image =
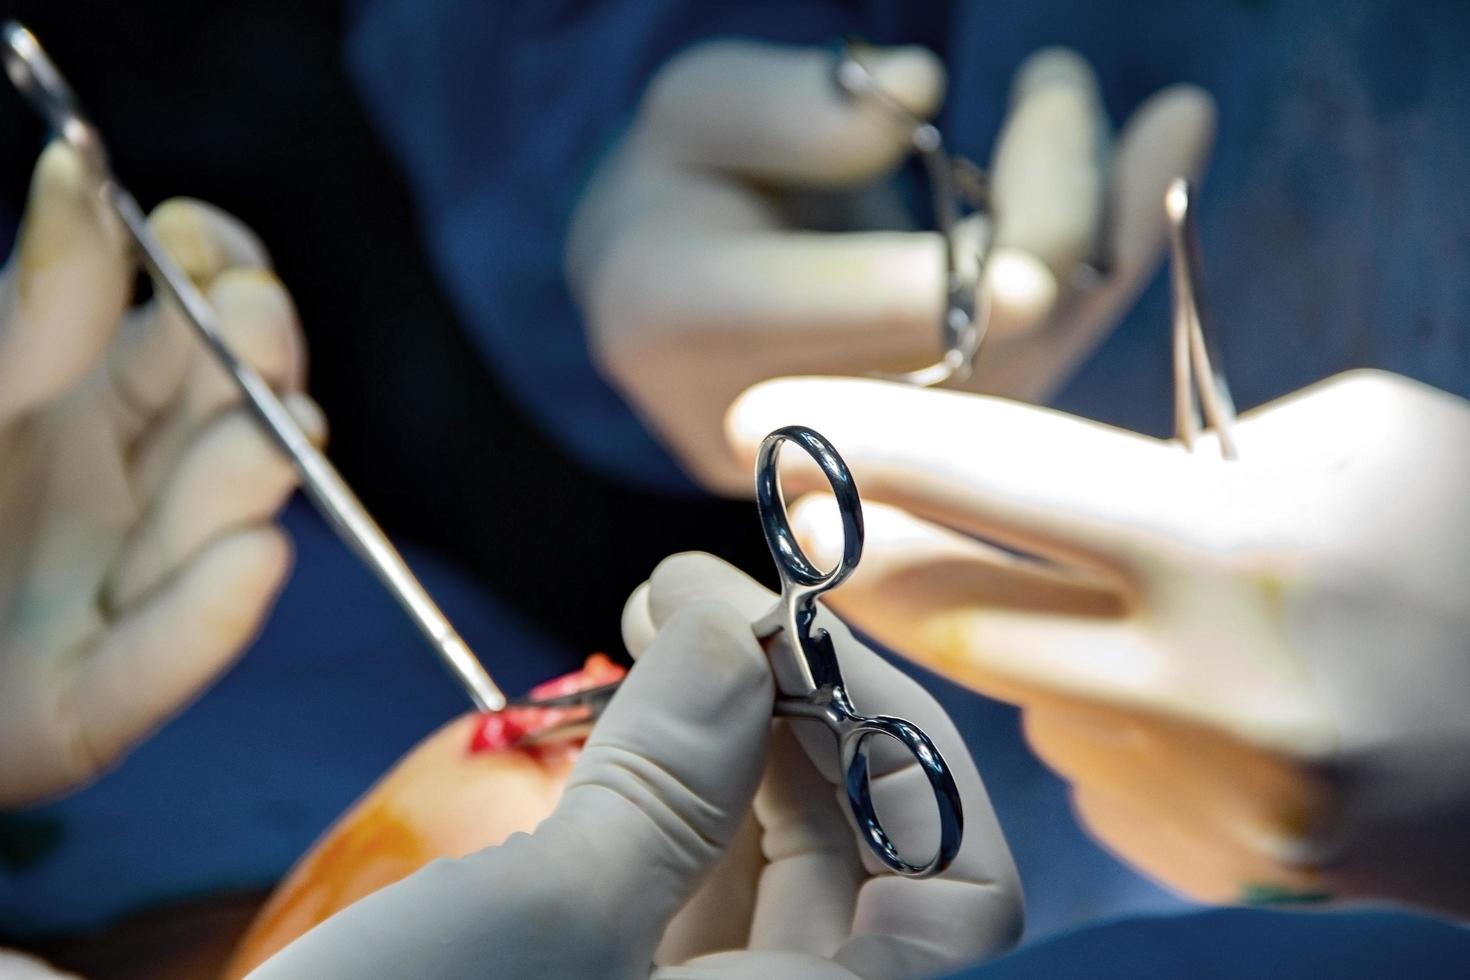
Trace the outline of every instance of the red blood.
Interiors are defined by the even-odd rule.
[[[556,708],[534,708],[514,707],[482,715],[474,728],[468,749],[470,753],[503,751],[514,747],[526,736],[585,717],[587,709],[575,706]],[[567,674],[534,687],[528,694],[532,698],[557,697],[612,683],[624,677],[627,671],[602,653],[595,653],[588,657],[580,671]]]

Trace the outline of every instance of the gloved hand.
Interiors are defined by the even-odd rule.
[[[938,360],[944,275],[938,235],[894,230],[905,222],[891,188],[872,183],[895,169],[910,150],[909,133],[870,101],[846,95],[836,86],[832,50],[722,41],[696,47],[672,60],[653,81],[630,133],[599,171],[574,216],[567,253],[568,280],[586,318],[588,344],[602,369],[693,476],[718,492],[749,494],[749,472],[731,457],[721,437],[723,413],[742,390],[760,380],[793,373],[863,374],[913,369]],[[1161,200],[1171,177],[1199,175],[1214,131],[1213,103],[1198,89],[1179,85],[1156,94],[1126,123],[1115,151],[1092,72],[1076,54],[1055,48],[1034,55],[1017,73],[1010,110],[991,166],[995,248],[985,274],[996,312],[971,385],[1028,400],[1047,396],[1112,327],[1157,265],[1165,229]],[[920,118],[930,116],[942,100],[944,70],[929,51],[910,47],[875,51],[867,59],[879,85]],[[1101,281],[1079,291],[1081,262],[1095,259],[1100,242],[1107,271]],[[989,233],[972,227],[968,239]]]
[[[1244,414],[1236,429],[1239,460],[1222,460],[1212,435],[1196,451],[1049,411],[982,396],[905,389],[876,382],[789,378],[757,387],[731,410],[732,439],[749,455],[773,424],[796,418],[827,435],[849,463],[865,496],[897,507],[868,506],[865,561],[830,601],[869,635],[951,678],[1024,706],[1027,737],[1043,759],[1074,784],[1074,805],[1091,831],[1141,869],[1197,898],[1218,902],[1385,898],[1470,916],[1470,710],[1470,607],[1464,591],[1470,572],[1470,403],[1393,375],[1355,371]],[[815,562],[833,554],[839,534],[830,502],[799,505],[794,521]],[[791,486],[822,486],[793,467]]]
[[[103,212],[82,162],[64,145],[53,145],[40,157],[15,255],[0,284],[0,807],[24,804],[74,788],[102,771],[199,692],[241,651],[260,623],[287,571],[289,545],[271,520],[294,484],[293,472],[236,404],[235,390],[173,309],[156,300],[128,310],[136,267],[118,226]],[[229,341],[276,386],[311,433],[324,430],[318,410],[301,393],[305,354],[288,295],[267,269],[263,249],[242,225],[206,205],[179,199],[155,210],[150,226],[215,303]]]
[[[823,614],[857,704],[865,710],[904,714],[928,730],[954,770],[965,810],[965,843],[947,873],[923,881],[876,872],[840,806],[830,742],[813,758],[785,722],[771,723],[773,688],[767,659],[753,638],[750,623],[773,604],[774,596],[734,569],[706,555],[681,555],[665,561],[629,603],[624,630],[631,650],[647,648],[591,736],[557,810],[533,832],[459,860],[442,860],[360,901],[319,926],[251,975],[258,980],[291,977],[605,977],[876,978],[924,975],[999,952],[1017,939],[1021,920],[1020,892],[1011,860],[977,772],[954,726],[918,685],[856,642],[840,621]],[[937,838],[927,783],[910,767],[875,780],[876,803],[892,827]]]

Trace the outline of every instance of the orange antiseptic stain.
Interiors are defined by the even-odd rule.
[[[355,812],[351,818],[329,835],[290,873],[252,924],[245,943],[257,935],[262,938],[251,952],[254,961],[237,975],[232,968],[226,976],[241,975],[345,906],[412,873],[426,863],[425,856],[429,851],[424,838],[391,812],[390,806],[378,801]]]
[[[467,714],[447,724],[418,744],[343,814],[287,875],[245,934],[223,976],[228,980],[243,977],[280,949],[349,904],[408,875],[436,858],[457,858],[500,843],[516,832],[529,832],[553,810],[584,743],[579,739],[552,740],[533,749],[505,741],[510,729],[502,725],[500,746],[484,735],[488,716]],[[590,656],[583,670],[535,688],[534,696],[549,696],[602,685],[620,679],[626,671],[601,654]],[[535,729],[573,720],[581,709],[544,709],[515,723]]]

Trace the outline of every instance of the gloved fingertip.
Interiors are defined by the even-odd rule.
[[[1119,270],[1147,269],[1163,238],[1164,216],[1164,194],[1170,182],[1180,176],[1197,181],[1203,173],[1212,147],[1218,118],[1215,99],[1197,86],[1182,84],[1168,87],[1152,95],[1129,118],[1119,139],[1113,170],[1110,258]]]
[[[793,419],[803,418],[824,394],[825,377],[791,376],[765,379],[748,387],[729,405],[724,418],[724,431],[727,443],[736,455],[747,460],[752,469],[759,445],[770,432]]]
[[[87,371],[109,342],[126,307],[131,285],[131,263],[116,221],[100,206],[95,181],[81,157],[59,141],[45,148],[36,164],[14,254],[5,272],[12,315],[0,334],[0,418],[35,407],[69,387]]]
[[[233,216],[204,202],[189,198],[173,198],[157,206],[149,216],[149,226],[171,257],[197,285],[207,283],[231,266],[266,268],[270,263],[263,245],[255,235]]]
[[[625,603],[620,620],[621,633],[626,650],[633,659],[637,660],[652,641],[657,631],[649,606],[650,583],[646,581],[638,585]]]
[[[176,264],[197,284],[206,282],[215,276],[224,263],[222,251],[209,233],[207,220],[195,202],[176,197],[159,204],[149,216],[150,229]]]
[[[1017,71],[1012,84],[1011,96],[1013,105],[1041,88],[1053,85],[1063,85],[1096,93],[1098,88],[1097,77],[1088,61],[1074,50],[1066,47],[1055,46],[1041,49],[1029,55]]]
[[[988,329],[992,337],[1013,336],[1027,333],[1045,324],[1057,303],[1059,290],[1056,277],[1048,265],[1025,250],[1006,246],[997,246],[987,259],[984,274],[990,309]]]
[[[42,152],[35,167],[20,235],[18,252],[23,294],[25,281],[42,271],[78,255],[99,255],[116,263],[119,279],[123,278],[125,259],[120,232],[105,216],[96,193],[96,182],[82,159],[68,144],[54,140]]]
[[[233,531],[213,544],[195,561],[201,583],[197,588],[200,596],[208,595],[208,583],[218,586],[215,595],[228,597],[228,601],[213,600],[219,617],[233,621],[243,619],[247,625],[238,631],[245,636],[261,618],[270,599],[284,582],[293,560],[293,548],[290,538],[284,531],[272,524],[262,524]]]
[[[684,552],[664,558],[649,577],[649,608],[653,623],[661,629],[679,611],[690,604],[712,599],[730,603],[747,618],[747,633],[749,621],[765,612],[773,600],[771,594],[737,569],[712,555],[701,552]]]
[[[937,111],[946,87],[946,73],[943,63],[934,52],[920,45],[905,45],[898,47],[873,49],[864,56],[875,80],[882,89],[917,117],[927,118]]]
[[[1150,144],[1160,140],[1169,146],[1184,149],[1207,149],[1216,129],[1218,113],[1216,102],[1206,90],[1191,84],[1177,84],[1165,88],[1149,97],[1132,116],[1125,131],[1125,140],[1130,134],[1142,132],[1148,135]]]
[[[206,295],[219,314],[225,334],[238,353],[275,384],[284,388],[295,388],[305,383],[304,345],[300,341],[296,309],[288,291],[269,269],[249,267],[232,267],[216,276]]]
[[[664,558],[654,569],[646,583],[648,608],[652,624],[658,629],[685,605],[702,597],[709,598],[709,591],[700,584],[706,576],[708,555],[700,552],[682,552]]]
[[[295,420],[309,438],[312,444],[318,448],[325,446],[329,432],[328,421],[322,409],[313,399],[302,393],[288,393],[284,400],[286,406]]]
[[[245,311],[258,311],[273,318],[294,317],[294,306],[285,287],[272,271],[263,268],[245,267],[234,267],[221,272],[210,285],[209,296],[216,305],[236,306]]]
[[[60,199],[71,203],[92,202],[91,195],[95,188],[95,182],[87,172],[86,164],[77,152],[64,141],[53,140],[41,152],[34,169],[30,193],[31,201]]]
[[[655,648],[677,650],[683,672],[693,670],[695,666],[688,661],[691,656],[699,658],[698,672],[717,685],[733,689],[769,688],[770,680],[767,660],[754,637],[749,619],[729,603],[711,598],[692,600],[674,611],[665,621],[654,644],[646,653],[651,657]]]

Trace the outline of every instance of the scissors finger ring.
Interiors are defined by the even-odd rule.
[[[963,834],[963,812],[955,780],[939,749],[922,729],[905,719],[885,715],[865,716],[854,708],[842,676],[830,634],[815,625],[817,596],[845,581],[860,560],[863,542],[861,502],[849,469],[828,441],[810,428],[789,425],[768,435],[761,445],[756,466],[757,502],[765,535],[783,585],[777,605],[752,627],[771,660],[777,689],[776,715],[824,722],[837,739],[849,810],[861,835],[878,859],[897,875],[927,877],[945,870],[957,854]],[[938,812],[940,835],[935,853],[919,864],[907,860],[884,828],[872,799],[870,751],[877,735],[899,742],[928,780]],[[835,567],[823,573],[802,551],[791,528],[779,480],[778,465],[780,450],[786,442],[794,442],[813,458],[826,476],[837,502],[844,532],[842,555]]]

